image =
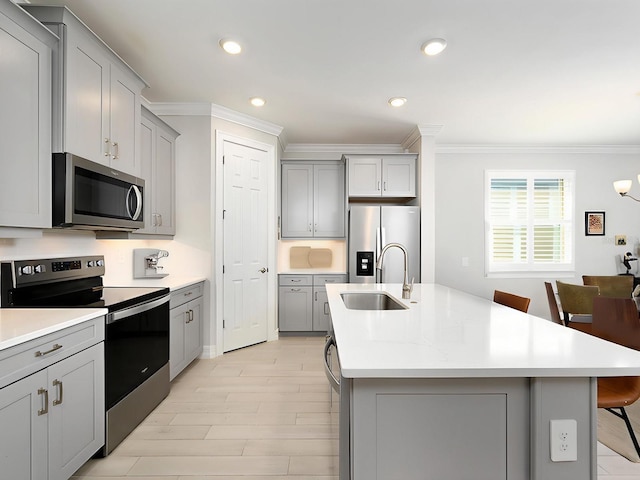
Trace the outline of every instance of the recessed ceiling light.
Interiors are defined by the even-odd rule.
[[[446,40],[440,38],[436,38],[428,41],[422,45],[421,49],[423,53],[429,56],[436,55],[440,53],[445,49],[447,44]]]
[[[407,100],[406,98],[402,97],[393,97],[388,100],[389,105],[393,107],[400,107],[406,104]]]
[[[250,97],[250,102],[253,106],[257,107],[261,107],[265,105],[267,103],[266,102],[263,98],[257,97],[252,97],[251,99]]]
[[[241,53],[242,49],[242,48],[239,43],[233,40],[223,39],[221,39],[219,43],[221,47],[226,52],[232,55],[235,55]]]

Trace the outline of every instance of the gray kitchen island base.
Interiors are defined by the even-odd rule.
[[[367,378],[343,379],[344,386],[351,389],[350,448],[351,480],[431,479],[518,480],[596,480],[596,380],[586,378],[535,378],[371,379]],[[574,419],[577,423],[577,461],[552,463],[550,453],[550,420]]]

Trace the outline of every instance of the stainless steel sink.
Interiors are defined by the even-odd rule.
[[[399,302],[389,295],[383,292],[349,292],[345,293],[342,293],[341,296],[347,309],[364,310],[401,310],[409,308]]]

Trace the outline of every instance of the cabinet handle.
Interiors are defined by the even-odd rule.
[[[318,293],[316,290],[315,295],[315,301],[318,301]]]
[[[109,140],[108,138],[105,138],[104,141],[106,148],[105,146],[104,156],[107,157],[110,155]]]
[[[186,320],[185,322],[186,324],[190,323],[191,319],[190,321],[190,316],[189,311],[185,311]]]
[[[292,288],[291,291],[296,292],[301,291],[301,289],[299,288]]]
[[[328,302],[325,302],[324,305],[324,313],[325,315],[329,315],[330,311],[329,313],[328,305],[329,306]]]
[[[302,282],[301,281],[301,279],[292,279],[291,282],[296,283]]]
[[[192,295],[194,293],[191,291],[184,293],[184,297],[187,297]]]
[[[42,352],[40,351],[36,351],[35,353],[35,357],[38,357],[46,355],[62,348],[62,345],[58,344],[54,344],[52,348],[50,350]]]
[[[387,182],[385,182],[387,181],[383,182],[383,187],[384,191],[387,191]]]
[[[58,386],[58,398],[53,401],[52,404],[54,406],[62,404],[63,400],[63,382],[60,381],[56,379],[52,383],[54,387]]]
[[[119,146],[118,142],[113,142],[112,145],[115,149],[115,154],[113,155],[112,156],[113,159],[119,159]]]
[[[191,308],[189,311],[190,322],[192,322],[194,319],[194,312]]]
[[[308,231],[311,232],[312,230],[312,226],[310,222],[308,225]]]
[[[380,191],[381,189],[381,183],[379,180],[377,183],[377,190]]]
[[[43,403],[44,405],[42,409],[38,410],[37,414],[40,416],[48,413],[48,390],[43,388],[39,388],[37,391],[38,395],[44,395],[43,399]]]
[[[163,221],[162,214],[158,214],[159,222],[159,226],[162,226],[163,225]]]

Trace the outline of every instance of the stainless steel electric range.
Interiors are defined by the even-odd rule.
[[[105,445],[100,454],[106,457],[169,393],[169,288],[103,287],[103,277],[105,270],[104,256],[80,256],[61,258],[0,262],[0,308],[7,308],[87,308],[96,307],[108,309],[105,330],[105,352],[106,432]]]

